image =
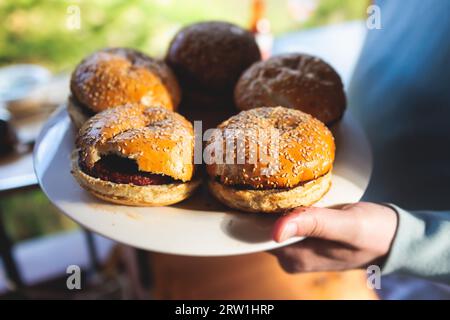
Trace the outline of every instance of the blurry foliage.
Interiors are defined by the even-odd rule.
[[[250,12],[250,0],[93,0],[2,0],[0,4],[0,17],[3,26],[0,30],[0,64],[19,62],[34,62],[43,64],[57,71],[68,70],[85,55],[97,49],[107,46],[128,46],[138,48],[148,53],[159,56],[163,55],[172,36],[182,26],[199,20],[224,20],[248,27]],[[318,6],[313,15],[303,23],[296,21],[289,12],[288,0],[266,0],[268,16],[275,34],[314,26],[363,17],[368,0],[317,0]],[[69,16],[68,9],[71,4],[79,6],[81,14],[81,28],[77,30],[70,30],[65,26]]]
[[[136,48],[153,55],[162,56],[175,32],[184,25],[200,20],[225,20],[247,27],[250,16],[250,0],[86,0],[0,0],[0,7],[0,65],[12,63],[28,62],[42,64],[57,72],[62,71],[70,71],[77,62],[87,54],[105,46],[127,46]],[[25,239],[62,230],[74,228],[76,224],[63,216],[52,206],[41,191],[29,191],[0,200],[7,228],[15,240]],[[368,0],[317,0],[318,6],[313,15],[303,22],[296,21],[289,12],[288,0],[266,0],[268,16],[275,34],[353,19],[361,19],[364,15]],[[81,13],[81,28],[77,30],[69,30],[66,25],[69,5],[78,5]]]
[[[1,208],[6,230],[14,241],[27,239],[64,230],[73,229],[77,227],[76,223],[59,213],[57,209],[51,205],[49,201],[40,190],[31,190],[20,193],[16,193],[2,199]]]

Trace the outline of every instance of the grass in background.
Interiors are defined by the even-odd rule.
[[[46,65],[55,71],[69,70],[85,55],[97,49],[107,46],[128,46],[137,48],[156,56],[163,55],[172,36],[182,26],[199,20],[225,20],[247,27],[250,17],[250,0],[108,0],[82,0],[78,1],[62,0],[3,0],[0,4],[0,16],[3,26],[0,30],[0,64],[23,62],[32,62]],[[275,34],[363,17],[369,0],[266,0],[268,16]],[[301,22],[294,17],[289,5],[293,1],[314,3],[317,7],[313,14],[306,20]],[[81,16],[81,30],[69,30],[66,26],[69,5],[79,5]]]
[[[11,194],[6,198],[2,198],[1,207],[3,217],[6,229],[8,233],[14,241],[24,240],[43,235],[58,232],[62,230],[69,230],[77,228],[77,224],[63,215],[54,207],[40,190],[30,190],[25,192]]]
[[[87,54],[105,46],[127,46],[136,48],[158,57],[163,55],[171,38],[183,25],[202,20],[225,20],[247,27],[249,22],[250,8],[250,0],[155,0],[151,1],[129,0],[82,0],[78,1],[64,0],[1,0],[0,5],[0,19],[2,23],[0,30],[0,65],[13,63],[28,62],[42,64],[57,72],[70,71],[79,60]],[[59,231],[75,228],[76,224],[63,216],[52,206],[41,191],[29,191],[3,198],[1,205],[7,229],[16,241]],[[308,19],[300,21],[293,16],[289,4],[289,0],[267,0],[268,17],[271,23],[273,32],[277,34],[343,21],[364,18],[367,0],[296,0],[317,4],[316,10]],[[79,5],[81,12],[81,30],[69,30],[66,26],[67,10],[70,5]]]

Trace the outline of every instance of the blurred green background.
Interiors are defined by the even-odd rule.
[[[251,0],[85,0],[0,0],[0,18],[2,26],[0,30],[0,65],[23,62],[42,64],[55,72],[69,72],[82,57],[95,50],[107,46],[127,46],[139,49],[154,56],[163,56],[171,38],[181,26],[197,21],[206,20],[226,20],[248,28],[250,19]],[[275,35],[328,24],[363,18],[369,0],[266,0],[267,16],[271,24],[272,31]],[[7,228],[14,240],[21,240],[76,227],[76,224],[61,216],[40,191],[28,191],[3,198],[1,204]],[[68,21],[72,19],[78,9],[80,14],[80,29],[68,28]]]

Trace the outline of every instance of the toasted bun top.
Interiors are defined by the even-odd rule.
[[[218,145],[223,145],[224,151],[223,164],[217,163],[207,164],[207,172],[213,178],[218,178],[220,182],[226,185],[233,185],[246,186],[254,188],[289,188],[324,175],[331,170],[334,159],[335,149],[334,139],[331,133],[324,124],[310,115],[297,110],[280,107],[264,107],[241,112],[219,125],[221,136],[230,137],[234,134],[237,138],[231,147],[226,146],[226,138],[221,140],[214,138],[209,141],[205,150],[206,156],[212,152],[217,155],[214,145],[218,140]],[[230,155],[229,150],[232,155],[232,163],[228,163],[225,157]],[[242,157],[238,154],[245,155],[245,162]],[[268,157],[261,156],[260,152]]]
[[[329,124],[341,118],[346,106],[346,100],[342,82],[339,76],[331,66],[319,58],[303,54],[294,53],[275,56],[265,61],[255,63],[242,74],[235,88],[235,103],[240,110],[246,110],[263,106],[274,107],[280,105],[290,108],[297,109],[310,114],[325,123]]]
[[[93,112],[99,112],[111,107],[127,103],[140,103],[147,106],[158,105],[174,111],[180,102],[180,92],[176,78],[164,62],[155,60],[136,50],[125,48],[110,48],[98,51],[85,58],[76,68],[72,74],[71,81],[71,91],[76,100]]]
[[[80,161],[86,166],[90,168],[104,155],[113,154],[135,160],[140,171],[167,175],[177,180],[187,181],[192,178],[194,168],[193,161],[193,150],[194,146],[193,129],[191,123],[179,114],[160,107],[149,107],[138,104],[129,104],[109,109],[99,113],[87,121],[80,130],[76,144],[80,151]]]
[[[261,59],[260,52],[253,35],[249,32],[235,25],[224,22],[213,21],[193,24],[180,30],[173,39],[168,50],[166,60],[175,72],[183,87],[202,89],[202,90],[229,91],[231,95],[235,84],[243,71],[253,63]]]

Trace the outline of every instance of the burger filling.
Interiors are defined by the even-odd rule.
[[[120,184],[131,184],[139,186],[156,185],[163,185],[177,182],[178,181],[169,176],[159,174],[155,174],[147,172],[139,171],[137,164],[134,160],[117,156],[118,155],[108,155],[103,157],[98,161],[96,162],[92,168],[89,168],[80,161],[79,165],[84,172],[96,178]]]
[[[221,180],[220,176],[216,176],[216,177],[215,181],[227,187],[232,188],[238,190],[286,190],[293,189],[297,187],[301,186],[315,179],[308,180],[302,181],[299,183],[290,187],[279,187],[274,185],[272,186],[265,185],[255,186],[244,184],[224,184]],[[325,175],[324,173],[324,175],[317,177],[317,179]]]

